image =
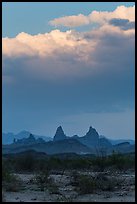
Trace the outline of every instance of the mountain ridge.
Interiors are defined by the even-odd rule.
[[[66,136],[61,126],[59,126],[56,131],[54,136],[53,141],[46,141],[41,138],[36,139],[35,136],[30,133],[30,135],[26,138],[19,139],[15,139],[13,143],[11,144],[3,145],[1,150],[5,153],[11,153],[23,151],[32,149],[33,150],[40,152],[44,152],[48,154],[68,153],[87,154],[97,154],[102,151],[106,154],[110,154],[113,150],[124,152],[128,152],[133,151],[134,153],[134,146],[136,145],[130,145],[128,142],[122,143],[118,145],[112,145],[110,141],[106,138],[104,137],[100,137],[96,129],[91,126],[90,126],[88,131],[84,136],[80,137],[76,135],[75,135],[71,137]]]
[[[12,133],[13,132],[5,133],[3,131],[2,136],[2,144],[12,144],[14,140],[14,139],[18,139],[27,138],[31,133],[31,132],[24,130],[16,134]],[[50,136],[45,136],[37,135],[33,134],[36,139],[41,138],[45,140],[46,141],[52,141],[53,138],[49,137]]]

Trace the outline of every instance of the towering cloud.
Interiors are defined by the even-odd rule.
[[[48,33],[35,35],[31,35],[23,32],[19,34],[14,38],[3,38],[2,42],[3,62],[3,68],[4,80],[6,79],[5,74],[8,72],[12,73],[12,68],[14,73],[22,70],[25,74],[29,75],[33,72],[34,76],[42,78],[50,78],[66,76],[80,77],[98,74],[104,70],[113,69],[111,70],[118,69],[123,70],[125,66],[124,60],[128,58],[129,60],[133,59],[134,54],[134,38],[135,30],[133,24],[128,20],[118,19],[111,19],[108,24],[105,24],[100,27],[95,29],[88,32],[79,32],[72,30],[67,31],[63,32],[59,30],[54,30]],[[20,66],[17,69],[16,65],[20,62]],[[122,53],[122,55],[119,62],[118,58]],[[10,69],[8,68],[10,60]],[[14,61],[14,66],[11,65]],[[129,54],[132,53],[133,55]]]
[[[39,129],[42,122],[45,129],[46,122],[56,120],[64,115],[79,114],[95,112],[106,112],[121,111],[133,108],[134,102],[134,71],[135,49],[134,45],[135,41],[134,16],[134,7],[119,6],[114,12],[102,12],[94,11],[86,17],[82,14],[77,16],[67,17],[61,18],[51,21],[52,25],[65,25],[70,27],[95,22],[100,25],[95,28],[84,32],[80,32],[73,30],[62,31],[58,29],[53,30],[48,33],[32,35],[24,32],[19,33],[16,37],[12,38],[7,37],[2,39],[3,64],[3,110],[4,124],[7,124],[7,121],[11,121],[11,128],[17,126],[16,123],[20,120],[24,127],[31,127],[37,125],[39,119]],[[13,125],[12,120],[13,114],[16,119]],[[26,122],[25,118],[29,119]]]

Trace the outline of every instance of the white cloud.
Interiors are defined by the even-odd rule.
[[[2,41],[3,65],[4,74],[12,69],[17,71],[21,69],[29,75],[33,72],[33,77],[37,77],[49,79],[54,79],[58,77],[70,77],[82,77],[90,75],[94,75],[100,72],[102,72],[108,69],[124,69],[125,65],[125,59],[129,59],[129,60],[133,65],[133,61],[131,58],[134,54],[135,28],[122,30],[121,27],[110,24],[110,19],[115,19],[113,18],[119,17],[127,19],[128,17],[128,22],[133,21],[134,13],[134,7],[129,7],[119,6],[115,11],[111,12],[94,12],[88,17],[94,21],[104,21],[107,19],[108,23],[104,23],[99,27],[87,32],[78,32],[74,30],[70,30],[63,32],[59,30],[52,30],[51,32],[43,34],[31,35],[23,32],[18,34],[15,38],[3,38]],[[83,15],[79,15],[79,18],[83,18]],[[7,64],[8,60],[11,60],[12,62]]]
[[[91,52],[94,52],[103,36],[111,34],[115,35],[119,35],[125,37],[127,36],[134,37],[135,31],[135,29],[123,30],[119,29],[121,28],[112,25],[106,24],[102,26],[89,32],[77,32],[73,30],[65,31],[67,32],[62,32],[59,30],[54,30],[48,33],[35,35],[31,35],[23,32],[19,34],[14,38],[7,38],[7,37],[2,39],[2,50],[3,56],[12,57],[30,56],[31,57],[35,56],[42,57],[47,57],[52,56],[56,57],[60,54],[70,54],[76,56],[77,56],[77,60],[87,60],[89,55],[91,56]]]
[[[65,32],[61,32],[60,30],[54,30],[48,33],[43,34],[31,35],[23,32],[18,34],[15,38],[6,38],[8,37],[2,39],[2,48],[3,56],[16,58],[17,57],[27,56],[30,57],[51,57],[57,58],[61,56],[67,55],[67,54],[73,57],[78,61],[84,61],[88,63],[91,61],[93,62],[92,55],[95,51],[99,45],[100,41],[102,41],[105,35],[117,35],[125,37],[129,37],[134,38],[135,33],[135,29],[129,25],[125,30],[122,30],[120,26],[117,26],[110,24],[110,20],[116,19],[125,19],[129,22],[134,22],[135,18],[135,6],[131,7],[119,6],[114,11],[110,12],[98,11],[94,11],[87,16],[80,14],[76,16],[68,16],[51,21],[51,24],[60,25],[70,26],[71,27],[79,25],[86,24],[93,22],[101,23],[101,26],[92,30],[89,32],[77,32],[73,30],[69,30]],[[122,23],[125,20],[121,20]]]
[[[74,27],[78,26],[85,25],[89,24],[89,20],[86,15],[85,17],[83,14],[79,14],[79,15],[76,16],[76,15],[61,17],[62,18],[57,18],[49,22],[50,24],[54,26],[54,25],[56,26],[60,26],[62,25],[68,27]]]
[[[86,42],[83,38],[82,42],[79,37],[80,36],[79,34],[72,31],[70,31],[62,32],[58,30],[54,30],[49,33],[35,35],[31,35],[23,32],[19,34],[14,38],[3,38],[2,43],[2,47],[3,55],[5,55],[9,57],[20,56],[24,55],[33,56],[37,55],[38,56],[47,56],[54,52],[57,49],[67,50],[68,49],[72,49],[72,51],[75,46],[78,46],[86,43]]]
[[[135,21],[135,6],[128,7],[124,6],[118,6],[115,10],[111,12],[105,11],[93,11],[88,15],[86,16],[82,14],[75,15],[71,16],[67,16],[59,18],[56,18],[50,21],[49,23],[54,26],[60,26],[71,27],[75,27],[85,25],[92,23],[96,23],[103,24],[109,21],[110,19],[115,18],[127,19],[130,21]]]

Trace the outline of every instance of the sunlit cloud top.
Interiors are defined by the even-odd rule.
[[[82,14],[75,15],[69,16],[65,16],[60,18],[56,18],[50,21],[50,24],[54,26],[60,26],[71,27],[75,27],[89,24],[96,23],[102,24],[107,23],[110,19],[115,18],[126,19],[130,21],[135,21],[135,6],[131,7],[122,6],[118,6],[115,10],[111,12],[105,11],[96,11],[96,10],[91,12],[90,14],[86,16]]]

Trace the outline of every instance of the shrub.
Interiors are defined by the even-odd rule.
[[[97,188],[98,189],[104,191],[111,191],[115,190],[116,187],[120,186],[120,184],[121,180],[117,180],[119,179],[113,177],[109,177],[101,173],[100,173],[96,175],[95,180]]]
[[[7,191],[16,192],[20,190],[22,186],[21,179],[20,181],[19,177],[15,176],[14,174],[10,173],[6,172],[8,173],[5,173],[4,177],[2,179],[2,184],[3,188]]]
[[[89,178],[89,176],[85,175],[81,175],[78,180],[78,189],[80,193],[84,194],[93,193],[96,188],[96,181],[95,183],[94,179]]]
[[[36,184],[37,184],[41,191],[45,191],[47,188],[50,192],[51,193],[58,193],[58,188],[51,177],[50,176],[50,172],[47,168],[45,171],[41,172],[40,173],[36,175],[34,179]]]
[[[35,176],[35,181],[36,183],[39,187],[41,191],[45,191],[44,190],[47,185],[48,184],[49,184],[51,180],[50,181],[49,175],[49,171],[48,170],[44,170],[46,171],[41,172]]]
[[[71,184],[75,186],[75,190],[79,192],[81,194],[86,194],[95,192],[96,190],[109,191],[113,191],[117,188],[118,188],[122,185],[122,181],[123,180],[112,177],[109,177],[101,173],[100,173],[93,177],[88,175],[80,175],[75,171],[72,173],[73,181]]]
[[[11,191],[15,192],[20,190],[22,186],[21,179],[20,181],[19,177],[10,172],[10,171],[7,167],[5,161],[3,161],[2,164],[2,184],[3,188],[7,191]]]
[[[96,184],[94,180],[94,178],[93,180],[90,176],[86,175],[81,175],[77,172],[75,170],[72,174],[73,179],[72,184],[73,185],[75,186],[75,190],[79,192],[80,194],[84,194],[93,193],[96,188]]]

